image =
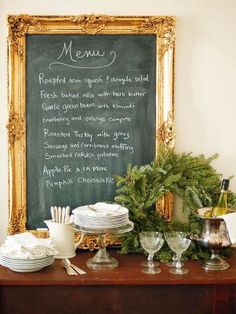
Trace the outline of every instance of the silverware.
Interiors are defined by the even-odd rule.
[[[91,205],[87,205],[88,208],[95,212],[98,210]]]
[[[63,260],[64,264],[71,268],[76,272],[81,275],[86,274],[86,272],[80,268],[73,264],[72,264],[68,258],[67,258]]]
[[[52,219],[53,222],[62,224],[66,224],[70,223],[70,208],[68,205],[67,207],[63,207],[51,206],[50,210]]]
[[[66,214],[66,210],[64,206],[62,209],[62,213],[61,214],[62,216],[61,217],[62,223],[65,223]]]
[[[55,222],[55,217],[54,208],[52,205],[50,209],[51,215],[53,222]]]
[[[63,259],[62,261],[62,265],[66,270],[68,275],[78,275],[76,271],[70,266],[66,260],[67,259]]]
[[[65,216],[64,223],[69,223],[70,221],[70,208],[68,205],[65,209]]]

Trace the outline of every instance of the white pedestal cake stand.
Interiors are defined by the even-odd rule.
[[[97,253],[91,258],[86,262],[87,267],[93,270],[107,270],[116,268],[119,264],[117,260],[109,255],[109,254],[106,249],[107,244],[106,241],[106,235],[110,234],[111,235],[118,235],[126,233],[132,230],[134,226],[133,222],[130,221],[129,223],[121,227],[115,228],[104,229],[92,228],[85,228],[74,224],[74,229],[79,232],[81,232],[85,234],[94,234],[98,235],[98,239],[99,249]]]

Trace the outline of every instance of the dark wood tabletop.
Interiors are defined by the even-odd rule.
[[[184,267],[188,269],[190,273],[183,275],[174,275],[169,273],[169,267],[164,264],[160,263],[161,273],[154,275],[148,275],[141,272],[141,262],[145,260],[145,256],[132,254],[123,255],[114,250],[110,250],[109,254],[118,260],[119,265],[116,269],[110,270],[91,270],[87,268],[86,261],[90,258],[94,256],[95,252],[85,251],[77,251],[77,256],[71,259],[73,263],[86,271],[86,275],[68,276],[65,269],[61,266],[61,260],[56,259],[53,264],[37,272],[29,273],[21,273],[15,272],[0,265],[0,285],[68,285],[142,285],[196,285],[223,284],[236,284],[236,250],[233,250],[233,254],[226,259],[230,266],[229,270],[219,271],[205,271],[201,266],[201,261],[187,261]]]
[[[73,263],[86,271],[86,275],[68,276],[61,264],[61,260],[57,260],[51,265],[37,272],[29,273],[19,273],[0,266],[0,314],[7,314],[47,313],[64,314],[88,314],[92,313],[101,314],[105,313],[126,314],[156,313],[161,314],[186,314],[190,313],[203,314],[221,314],[236,313],[236,250],[233,250],[233,255],[226,259],[230,266],[229,270],[221,271],[205,271],[201,266],[201,261],[187,261],[184,266],[190,271],[187,275],[174,275],[169,273],[169,267],[160,263],[161,273],[154,275],[148,275],[141,272],[141,263],[146,258],[141,255],[121,255],[114,248],[108,252],[119,261],[119,266],[113,270],[94,271],[87,268],[86,261],[94,256],[95,252],[78,250],[76,257],[70,259]]]

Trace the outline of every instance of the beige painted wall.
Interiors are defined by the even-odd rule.
[[[30,0],[0,0],[0,80],[1,84],[0,105],[0,145],[1,149],[0,158],[0,244],[5,239],[8,215],[8,182],[7,159],[7,135],[5,127],[7,123],[7,77],[6,18],[7,14],[57,15],[101,14],[116,15],[175,15],[177,19],[177,29],[175,98],[176,144],[176,150],[180,152],[192,152],[196,154],[204,153],[207,157],[218,151],[220,158],[213,164],[219,172],[227,176],[236,174],[236,81],[235,77],[236,67],[236,0],[116,0],[69,0],[65,1],[55,0],[42,0],[38,1]],[[236,178],[231,181],[231,187],[236,193]]]

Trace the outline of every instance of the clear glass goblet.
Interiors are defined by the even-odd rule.
[[[187,269],[182,267],[181,261],[181,257],[182,253],[188,249],[190,245],[191,241],[188,237],[187,239],[187,234],[183,232],[176,231],[172,231],[170,232],[166,232],[164,235],[168,245],[172,251],[176,254],[177,259],[175,267],[170,269],[169,272],[173,274],[178,274],[180,275],[188,273]]]
[[[139,233],[140,241],[142,247],[148,254],[147,262],[147,266],[148,267],[142,268],[142,272],[148,274],[157,274],[161,272],[161,271],[157,266],[156,268],[153,259],[154,253],[155,253],[160,250],[164,242],[164,240],[161,233],[160,232],[152,231],[143,231]]]

